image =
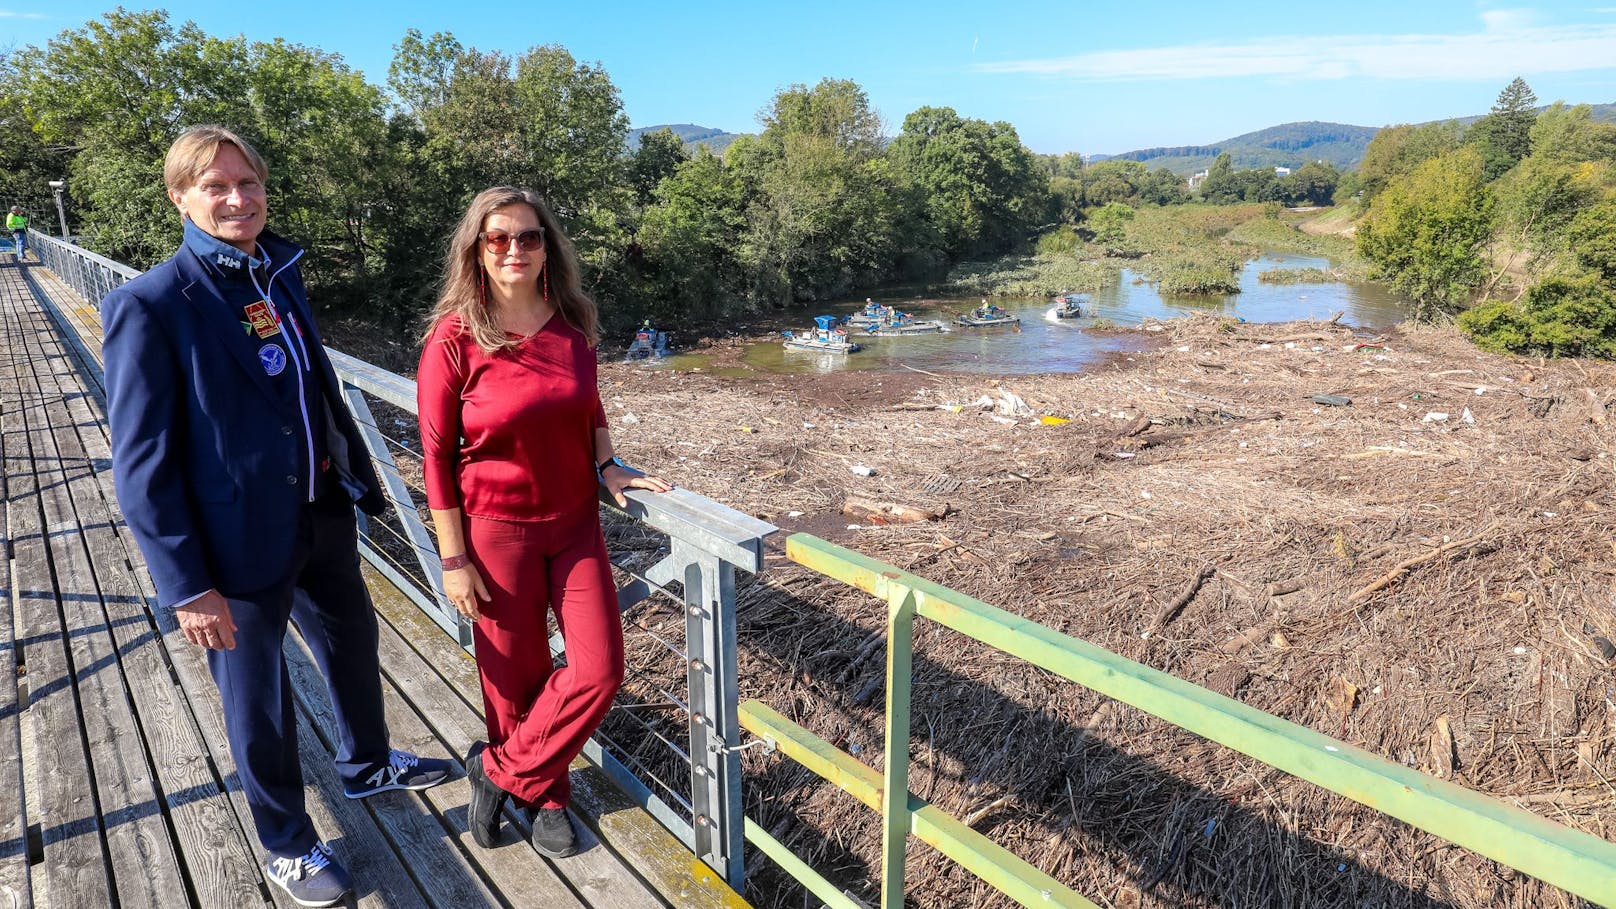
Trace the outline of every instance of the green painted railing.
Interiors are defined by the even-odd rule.
[[[903,904],[905,845],[909,834],[933,846],[1022,905],[1088,907],[1095,905],[907,791],[913,618],[921,616],[1110,697],[1600,905],[1616,908],[1616,845],[1557,824],[1483,794],[1437,779],[1053,630],[891,566],[805,534],[787,539],[787,557],[884,600],[889,604],[884,777],[756,701],[741,705],[741,724],[782,752],[881,812],[883,827],[882,907],[900,909]],[[747,838],[835,908],[856,909],[857,904],[802,863],[778,856],[785,848],[748,823]]]

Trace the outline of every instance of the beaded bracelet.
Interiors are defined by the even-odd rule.
[[[455,556],[444,558],[441,561],[441,566],[444,571],[449,571],[461,569],[466,567],[471,563],[468,554],[463,553]]]

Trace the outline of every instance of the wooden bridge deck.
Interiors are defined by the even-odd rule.
[[[171,616],[154,608],[153,588],[113,498],[95,311],[43,266],[20,266],[0,255],[0,455],[4,462],[0,532],[8,558],[0,561],[0,907],[252,907],[296,905],[261,877],[259,849],[228,751],[220,703],[201,651],[185,642]],[[666,906],[741,906],[740,898],[662,829],[598,778],[575,766],[575,807],[589,826],[580,855],[555,862],[542,857],[506,829],[507,846],[485,851],[466,834],[468,785],[462,777],[423,793],[390,793],[359,802],[344,799],[330,759],[330,704],[300,640],[286,645],[299,698],[299,733],[310,814],[356,880],[354,905],[366,907],[583,906],[659,909]],[[436,758],[460,756],[483,729],[474,668],[464,652],[377,576],[370,577],[381,620],[383,678],[394,745]]]

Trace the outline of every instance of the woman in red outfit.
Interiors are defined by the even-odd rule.
[[[615,456],[596,385],[598,316],[594,302],[582,293],[573,248],[548,208],[532,192],[501,186],[478,194],[451,237],[446,277],[423,349],[418,374],[418,403],[427,497],[436,529],[447,598],[472,621],[490,744],[476,743],[465,760],[473,790],[469,825],[476,841],[488,847],[498,840],[500,806],[507,796],[533,812],[533,845],[546,856],[561,857],[576,852],[575,836],[565,809],[569,799],[568,766],[604,718],[623,675],[623,641],[618,607],[599,518],[596,490],[603,483],[622,505],[626,487],[666,491],[666,482],[629,470]],[[546,611],[553,611],[565,643],[566,666],[553,668],[548,643]]]

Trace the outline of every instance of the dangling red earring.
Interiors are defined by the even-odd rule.
[[[542,270],[543,282],[543,297],[546,302],[549,302],[550,296],[549,291],[548,268],[544,267]]]
[[[479,265],[479,294],[480,302],[484,307],[488,306],[489,302],[486,271],[483,267]]]

